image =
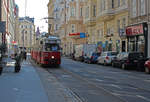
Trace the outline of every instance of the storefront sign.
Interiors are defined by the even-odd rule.
[[[126,28],[126,35],[128,36],[132,36],[137,35],[144,34],[143,25],[144,24],[141,24],[132,26]]]

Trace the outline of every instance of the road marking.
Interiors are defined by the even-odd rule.
[[[95,79],[96,81],[100,81],[101,82],[105,80]]]
[[[119,85],[111,84],[109,85],[117,88],[122,89]]]
[[[140,95],[135,95],[138,97],[150,102],[150,99]]]
[[[126,94],[121,94],[113,92],[112,93],[112,94],[118,96],[123,96],[132,97],[136,97],[138,96]]]
[[[148,79],[146,80],[143,81],[150,82],[150,79]]]

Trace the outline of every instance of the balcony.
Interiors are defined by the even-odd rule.
[[[97,19],[101,21],[105,21],[113,19],[115,14],[115,10],[113,9],[107,9],[109,10],[105,10],[100,13],[97,17]]]
[[[84,20],[84,24],[86,24],[88,26],[92,26],[96,25],[96,17],[92,17]]]

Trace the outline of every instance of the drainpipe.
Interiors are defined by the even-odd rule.
[[[148,37],[147,41],[148,39],[147,44],[148,42],[147,46],[147,50],[148,54],[147,54],[149,58],[150,56],[150,44],[149,46],[150,42],[150,28],[149,15],[149,2],[150,4],[149,0],[147,0],[147,22],[148,28],[147,26],[148,30],[147,33],[148,31],[147,35],[148,33],[147,37]]]

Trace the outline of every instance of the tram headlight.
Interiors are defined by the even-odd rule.
[[[53,59],[56,57],[52,56],[50,57]]]

